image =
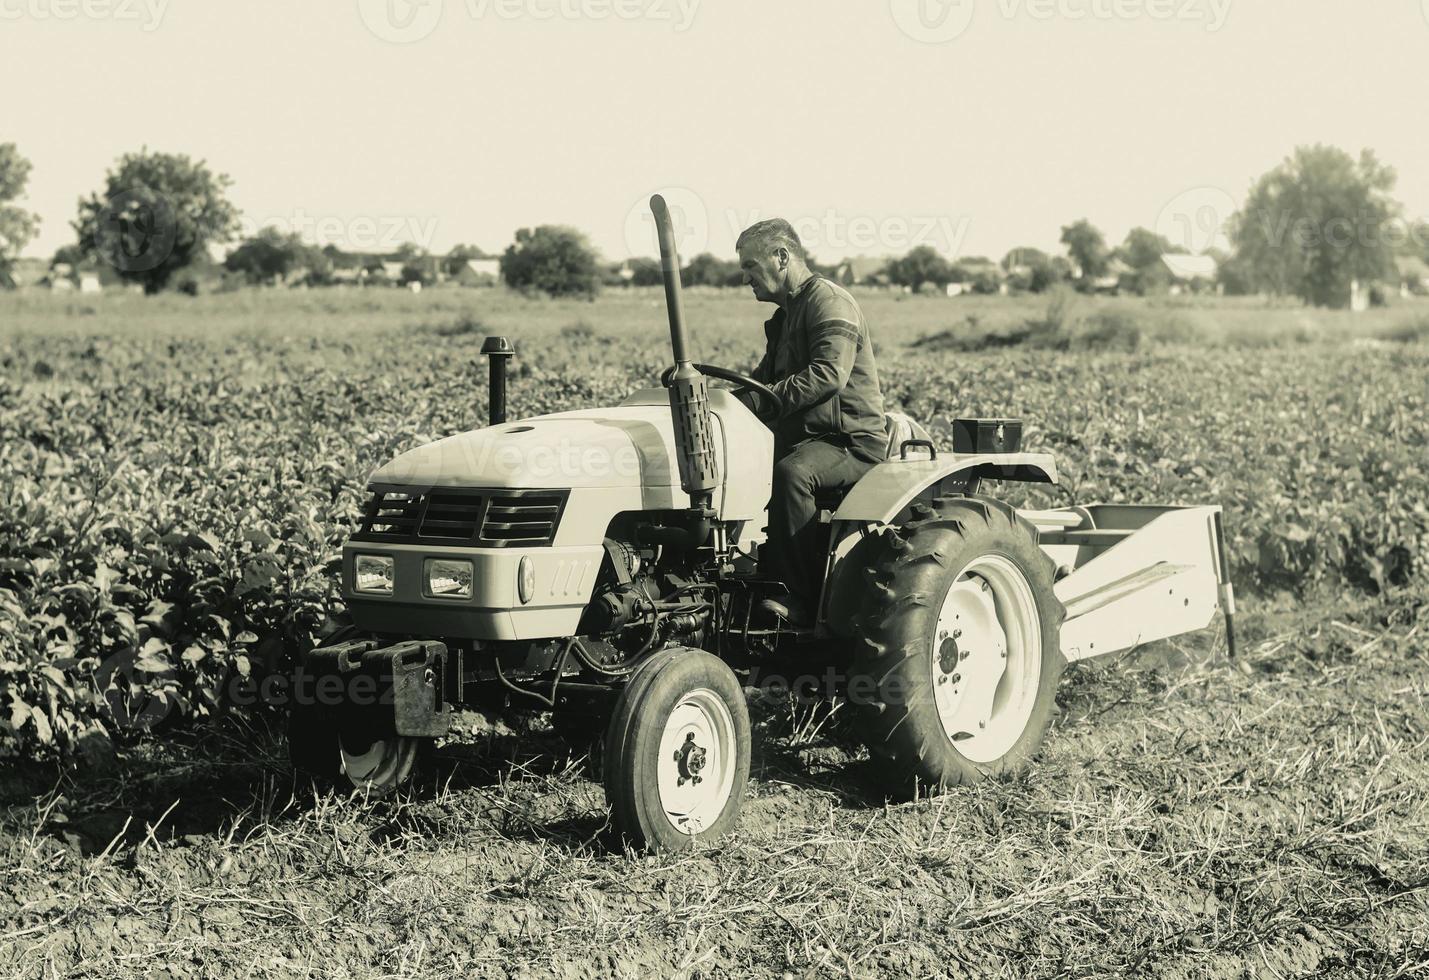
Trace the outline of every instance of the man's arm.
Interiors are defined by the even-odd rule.
[[[810,349],[810,363],[807,367],[772,385],[773,390],[782,397],[782,415],[792,414],[818,404],[844,388],[852,372],[858,343],[858,331],[854,323],[845,319],[826,319],[810,328],[813,337]]]
[[[755,379],[767,385],[772,379],[772,347],[767,347],[765,352],[759,363],[753,370],[750,376]]]

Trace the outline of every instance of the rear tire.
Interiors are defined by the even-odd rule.
[[[982,496],[948,497],[915,509],[915,521],[883,530],[864,570],[868,592],[852,625],[856,644],[848,691],[857,711],[859,731],[879,770],[899,795],[947,787],[1019,769],[1035,754],[1053,717],[1056,684],[1065,666],[1058,637],[1066,611],[1053,593],[1054,564],[1037,546],[1035,529],[1004,502]]]
[[[635,672],[617,702],[606,736],[603,757],[605,791],[614,824],[628,842],[636,848],[663,851],[688,849],[699,839],[711,840],[735,829],[750,770],[751,729],[744,692],[730,668],[719,658],[701,650],[677,649],[654,654]]]

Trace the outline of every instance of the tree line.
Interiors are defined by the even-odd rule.
[[[1254,183],[1243,206],[1226,224],[1230,251],[1208,250],[1216,262],[1216,286],[1226,292],[1295,296],[1312,305],[1334,306],[1346,303],[1351,284],[1394,280],[1400,258],[1429,264],[1429,223],[1408,221],[1393,194],[1397,174],[1366,150],[1357,158],[1334,146],[1303,146]],[[50,266],[95,264],[151,293],[176,288],[192,291],[195,270],[211,263],[210,249],[239,240],[240,214],[227,198],[232,179],[185,155],[144,150],[121,156],[98,191],[80,200],[74,222],[75,242],[58,250]],[[878,283],[918,290],[958,283],[971,292],[1042,291],[1064,281],[1084,290],[1113,287],[1145,295],[1167,289],[1173,277],[1162,257],[1186,251],[1150,229],[1135,227],[1116,247],[1089,221],[1082,218],[1061,228],[1062,256],[1033,247],[1014,248],[998,262],[982,257],[950,258],[926,244],[864,270],[810,260],[815,271],[856,284]],[[438,256],[410,243],[385,256],[315,246],[297,234],[268,227],[238,241],[224,259],[220,273],[239,283],[324,285],[351,280],[355,268],[365,281],[429,282],[463,274],[470,260],[496,258],[471,245],[460,245]],[[642,257],[618,263],[604,261],[582,232],[563,225],[521,229],[499,258],[499,278],[512,289],[556,295],[592,296],[605,286],[654,286],[662,281],[658,261]],[[0,144],[0,285],[8,282],[19,253],[38,231],[38,218],[20,206],[31,168],[13,143]],[[736,262],[706,252],[692,257],[680,274],[686,286],[739,286],[744,281]],[[1429,268],[1415,285],[1429,283]]]

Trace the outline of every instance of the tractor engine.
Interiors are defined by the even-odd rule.
[[[716,586],[708,580],[695,549],[686,546],[693,535],[682,526],[650,522],[643,513],[640,520],[620,520],[604,540],[605,562],[579,626],[579,634],[610,646],[624,659],[670,644],[699,645],[715,608]]]

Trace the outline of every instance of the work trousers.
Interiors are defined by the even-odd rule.
[[[788,587],[793,595],[813,610],[819,597],[826,556],[819,547],[818,509],[814,498],[820,491],[851,488],[874,464],[854,454],[840,435],[811,439],[795,446],[777,461],[773,470],[772,495],[769,510],[768,570]]]

